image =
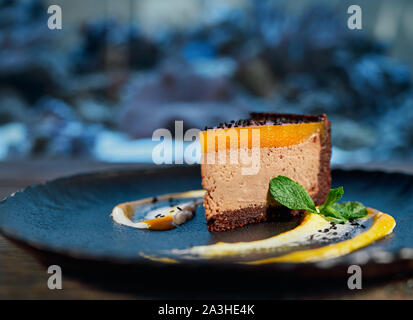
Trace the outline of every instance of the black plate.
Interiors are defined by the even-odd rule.
[[[81,175],[59,179],[41,185],[31,186],[0,202],[0,230],[6,236],[52,257],[87,262],[90,266],[98,261],[100,267],[105,265],[132,266],[135,271],[137,267],[160,265],[164,264],[142,258],[140,252],[150,255],[162,255],[162,250],[175,248],[182,249],[190,246],[207,244],[219,241],[245,241],[265,238],[292,227],[293,222],[266,223],[249,226],[225,233],[211,233],[207,231],[202,209],[193,220],[176,229],[165,232],[144,231],[115,224],[109,215],[113,207],[119,203],[152,196],[201,188],[199,166],[129,171],[125,170]],[[259,266],[249,266],[236,264],[223,260],[199,261],[184,261],[174,266],[169,265],[167,270],[200,267],[220,269],[228,268],[232,271],[264,272],[269,271],[295,272],[306,275],[334,276],[333,269],[342,272],[344,267],[354,263],[369,266],[363,274],[375,276],[408,270],[412,271],[413,247],[412,231],[413,227],[413,176],[404,174],[377,172],[333,170],[333,186],[344,186],[345,194],[344,200],[356,200],[394,216],[397,223],[394,233],[373,245],[344,257],[318,263],[304,264],[275,264]],[[325,273],[327,267],[331,272]]]

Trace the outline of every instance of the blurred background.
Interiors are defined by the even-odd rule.
[[[307,113],[327,113],[333,125],[333,163],[382,161],[387,162],[413,162],[413,92],[412,88],[413,48],[413,2],[408,0],[332,1],[208,0],[0,0],[0,160],[31,159],[89,159],[113,162],[152,162],[152,132],[159,128],[174,129],[174,120],[184,120],[184,129],[199,128],[245,117],[252,111]],[[63,15],[63,30],[47,29],[47,7],[51,4],[61,5]],[[363,30],[348,30],[347,25],[347,9],[353,3],[362,7]]]

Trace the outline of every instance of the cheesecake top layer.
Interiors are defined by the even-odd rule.
[[[215,128],[209,128],[201,133],[200,137],[202,153],[215,152],[222,150],[245,148],[264,147],[284,147],[298,144],[303,142],[319,131],[323,139],[327,120],[326,115],[306,115],[288,114],[266,113],[252,113],[250,119],[222,124]],[[258,138],[254,141],[254,135]]]

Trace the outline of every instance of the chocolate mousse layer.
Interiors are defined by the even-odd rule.
[[[330,123],[325,115],[317,116],[299,116],[288,114],[284,115],[276,114],[252,114],[251,121],[245,124],[245,126],[279,125],[318,122],[322,123],[322,130],[318,130],[309,136],[306,140],[296,144],[280,147],[265,147],[253,151],[259,153],[259,167],[256,173],[248,175],[243,174],[243,169],[248,161],[240,156],[239,163],[235,164],[230,163],[230,153],[234,150],[225,150],[227,162],[223,163],[206,163],[205,158],[212,155],[206,153],[202,154],[201,171],[203,187],[206,191],[204,205],[208,230],[213,231],[224,231],[251,223],[267,221],[278,216],[280,212],[285,212],[285,208],[276,203],[269,194],[269,180],[279,175],[284,175],[300,183],[308,192],[317,206],[323,203],[330,189],[331,183],[330,166],[331,150]]]

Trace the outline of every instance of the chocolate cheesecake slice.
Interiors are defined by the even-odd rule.
[[[325,114],[319,115],[307,115],[264,113],[252,113],[250,119],[246,120],[235,121],[202,131],[200,136],[202,157],[201,164],[202,185],[206,192],[204,199],[204,204],[207,226],[210,231],[223,231],[253,223],[267,221],[287,210],[273,200],[269,193],[269,183],[271,179],[280,175],[286,176],[296,181],[304,187],[317,205],[323,204],[331,185],[330,163],[331,153],[330,123]]]

